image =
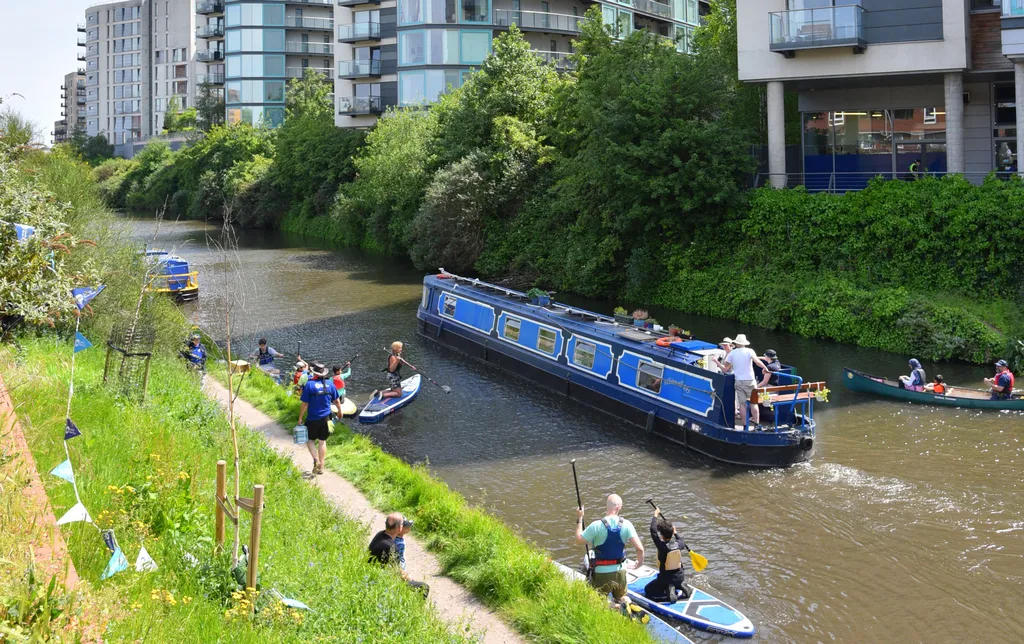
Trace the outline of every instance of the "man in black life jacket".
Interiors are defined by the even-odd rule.
[[[594,556],[591,562],[588,578],[592,586],[601,593],[611,593],[616,601],[622,601],[626,594],[627,584],[625,565],[625,547],[627,543],[634,547],[637,554],[634,569],[643,565],[644,557],[644,547],[631,522],[619,516],[622,505],[622,498],[615,494],[609,494],[606,501],[607,513],[604,518],[594,521],[584,530],[583,525],[583,507],[577,510],[578,518],[575,535],[577,543],[585,543],[593,547]]]
[[[685,543],[680,539],[673,524],[661,517],[660,510],[656,508],[650,527],[650,534],[658,553],[659,573],[657,577],[646,585],[644,591],[645,596],[652,600],[676,602],[680,597],[685,598],[690,595],[685,583],[683,568],[684,556],[689,550]]]

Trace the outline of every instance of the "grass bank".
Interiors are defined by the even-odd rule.
[[[440,560],[444,573],[470,589],[489,606],[506,616],[519,631],[537,641],[553,643],[650,642],[644,628],[607,609],[605,601],[583,584],[568,583],[548,561],[547,553],[525,541],[497,519],[467,503],[463,497],[438,480],[423,466],[412,466],[385,452],[366,437],[339,425],[329,442],[327,466],[356,485],[380,510],[400,511],[416,520],[416,531]],[[299,401],[257,371],[243,382],[239,395],[289,429],[296,423]]]
[[[81,579],[92,581],[105,598],[108,622],[105,640],[264,642],[268,641],[409,642],[462,642],[421,598],[409,590],[394,573],[366,563],[367,530],[361,524],[340,514],[286,459],[276,454],[259,435],[243,429],[239,435],[242,466],[242,496],[249,496],[254,482],[267,486],[260,559],[261,613],[250,619],[231,576],[227,557],[213,555],[215,461],[231,456],[229,425],[220,408],[200,392],[197,379],[171,357],[155,357],[145,404],[133,404],[109,392],[102,384],[103,351],[97,348],[77,354],[72,417],[83,433],[68,443],[83,502],[100,528],[113,528],[130,563],[143,543],[160,567],[153,573],[122,572],[105,581],[98,581],[110,556],[96,528],[80,522],[61,528]],[[70,342],[51,335],[0,348],[0,371],[8,384],[40,472],[46,472],[65,458],[62,444]],[[57,517],[75,503],[72,486],[44,473],[44,484]],[[265,592],[274,588],[311,606],[312,613],[285,610]],[[10,519],[9,505],[0,509]],[[186,553],[200,563],[188,563]]]

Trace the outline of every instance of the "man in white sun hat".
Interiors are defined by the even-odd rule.
[[[738,334],[732,342],[734,348],[726,357],[724,361],[714,360],[724,373],[733,373],[735,377],[735,397],[737,412],[742,424],[746,426],[748,418],[748,407],[746,403],[750,400],[756,387],[755,373],[753,367],[754,363],[763,370],[767,370],[765,363],[757,356],[755,351],[749,348],[750,343],[744,334]],[[759,408],[757,404],[750,406],[750,419],[755,427],[759,424]]]

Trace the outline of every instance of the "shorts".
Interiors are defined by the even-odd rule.
[[[400,389],[402,386],[402,381],[400,375],[395,373],[389,372],[387,374],[387,379],[390,389]]]
[[[749,401],[756,387],[756,380],[735,380],[735,386],[736,398],[738,402]]]
[[[625,596],[627,589],[627,580],[625,568],[621,568],[617,571],[613,572],[599,573],[595,572],[591,574],[590,582],[591,586],[601,593],[611,593],[616,600],[620,600]]]
[[[307,435],[307,441],[321,440],[326,441],[330,435],[328,427],[328,418],[314,420],[312,419],[306,419]]]

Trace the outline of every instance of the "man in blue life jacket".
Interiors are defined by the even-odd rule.
[[[308,434],[307,439],[307,446],[313,458],[312,474],[323,474],[323,466],[326,456],[326,442],[330,433],[328,423],[331,412],[331,403],[339,401],[339,395],[330,378],[327,367],[321,363],[317,362],[311,366],[312,375],[302,388],[300,411],[298,417],[298,424],[306,426]]]
[[[258,343],[258,347],[256,352],[253,353],[248,357],[256,359],[260,369],[272,377],[280,384],[280,371],[276,366],[274,359],[277,357],[283,357],[285,356],[268,345],[266,338],[261,338]]]
[[[199,333],[192,334],[185,350],[180,351],[181,356],[186,359],[191,367],[204,371],[207,358],[207,350],[202,343]]]
[[[984,382],[990,386],[991,400],[1008,400],[1012,398],[1013,389],[1015,382],[1014,374],[1008,369],[1008,363],[1001,359],[996,362],[996,376],[993,378],[985,378]]]
[[[606,500],[607,513],[604,518],[594,521],[584,530],[583,525],[583,508],[578,508],[577,512],[578,518],[575,535],[577,543],[585,543],[594,548],[594,555],[590,565],[588,578],[592,587],[602,593],[611,593],[616,601],[622,602],[628,589],[624,562],[626,557],[625,549],[627,542],[636,549],[636,562],[634,569],[643,565],[644,557],[644,547],[631,522],[619,516],[622,505],[622,498],[615,494],[609,494]]]

